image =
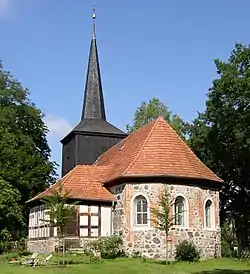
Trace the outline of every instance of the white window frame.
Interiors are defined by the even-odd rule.
[[[203,209],[204,215],[204,229],[209,230],[215,230],[215,208],[213,199],[211,197],[207,197],[204,201]],[[206,224],[206,204],[209,200],[211,203],[210,208],[211,206],[210,218],[211,218],[210,222],[211,220],[211,227],[207,227]]]
[[[188,200],[185,195],[181,194],[183,193],[179,193],[174,196],[173,209],[173,213],[174,221],[173,228],[176,228],[185,229],[189,228],[189,205]],[[179,197],[183,198],[184,204],[184,225],[182,226],[180,225],[176,225],[175,222],[175,202],[178,197]]]
[[[131,212],[131,228],[134,230],[146,230],[150,229],[150,201],[148,197],[148,196],[143,193],[137,193],[132,197],[131,202],[131,206],[130,204]],[[147,224],[141,224],[137,225],[137,220],[136,199],[140,196],[141,196],[145,198],[147,202]]]

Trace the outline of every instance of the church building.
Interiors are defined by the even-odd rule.
[[[62,178],[49,188],[27,202],[30,208],[29,223],[28,248],[33,252],[50,252],[54,250],[57,243],[57,230],[44,221],[47,215],[43,205],[41,199],[51,194],[51,189],[57,189],[60,184],[64,190],[70,191],[70,200],[78,202],[74,213],[73,220],[65,226],[66,245],[83,247],[86,241],[116,234],[121,235],[123,239],[124,249],[127,254],[139,252],[150,258],[164,258],[166,250],[166,241],[164,232],[155,228],[152,218],[152,207],[159,207],[159,199],[166,188],[173,202],[171,212],[175,216],[168,240],[168,253],[170,259],[174,257],[175,246],[184,240],[190,240],[201,249],[203,259],[221,255],[220,238],[219,207],[219,191],[222,185],[222,180],[200,161],[187,145],[163,118],[158,118],[129,135],[108,122],[106,118],[95,30],[95,15],[93,15],[93,32],[91,42],[82,114],[79,124],[66,136],[62,140]]]

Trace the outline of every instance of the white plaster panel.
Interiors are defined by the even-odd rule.
[[[54,231],[54,236],[57,236],[57,228],[55,226]]]
[[[110,236],[111,232],[111,208],[109,207],[101,207],[101,236]]]
[[[80,236],[83,237],[87,237],[88,235],[88,228],[80,228]]]
[[[79,210],[80,213],[88,213],[88,205],[80,205]]]
[[[91,216],[91,226],[98,226],[98,216]]]
[[[88,216],[80,216],[80,225],[88,225]]]
[[[91,213],[98,213],[98,206],[91,206]]]
[[[91,236],[94,237],[98,237],[98,228],[96,229],[91,229]]]

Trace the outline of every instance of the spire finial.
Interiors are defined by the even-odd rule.
[[[93,23],[92,38],[95,39],[96,37],[95,22],[96,18],[95,7],[93,7],[92,17]]]

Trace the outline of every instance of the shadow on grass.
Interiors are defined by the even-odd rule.
[[[142,260],[143,263],[155,264],[166,265],[166,264],[170,264],[171,263],[166,263],[166,261],[160,260],[148,259],[146,260]]]
[[[222,269],[215,269],[213,270],[207,271],[203,271],[197,272],[194,274],[250,274],[250,270],[238,270]]]

